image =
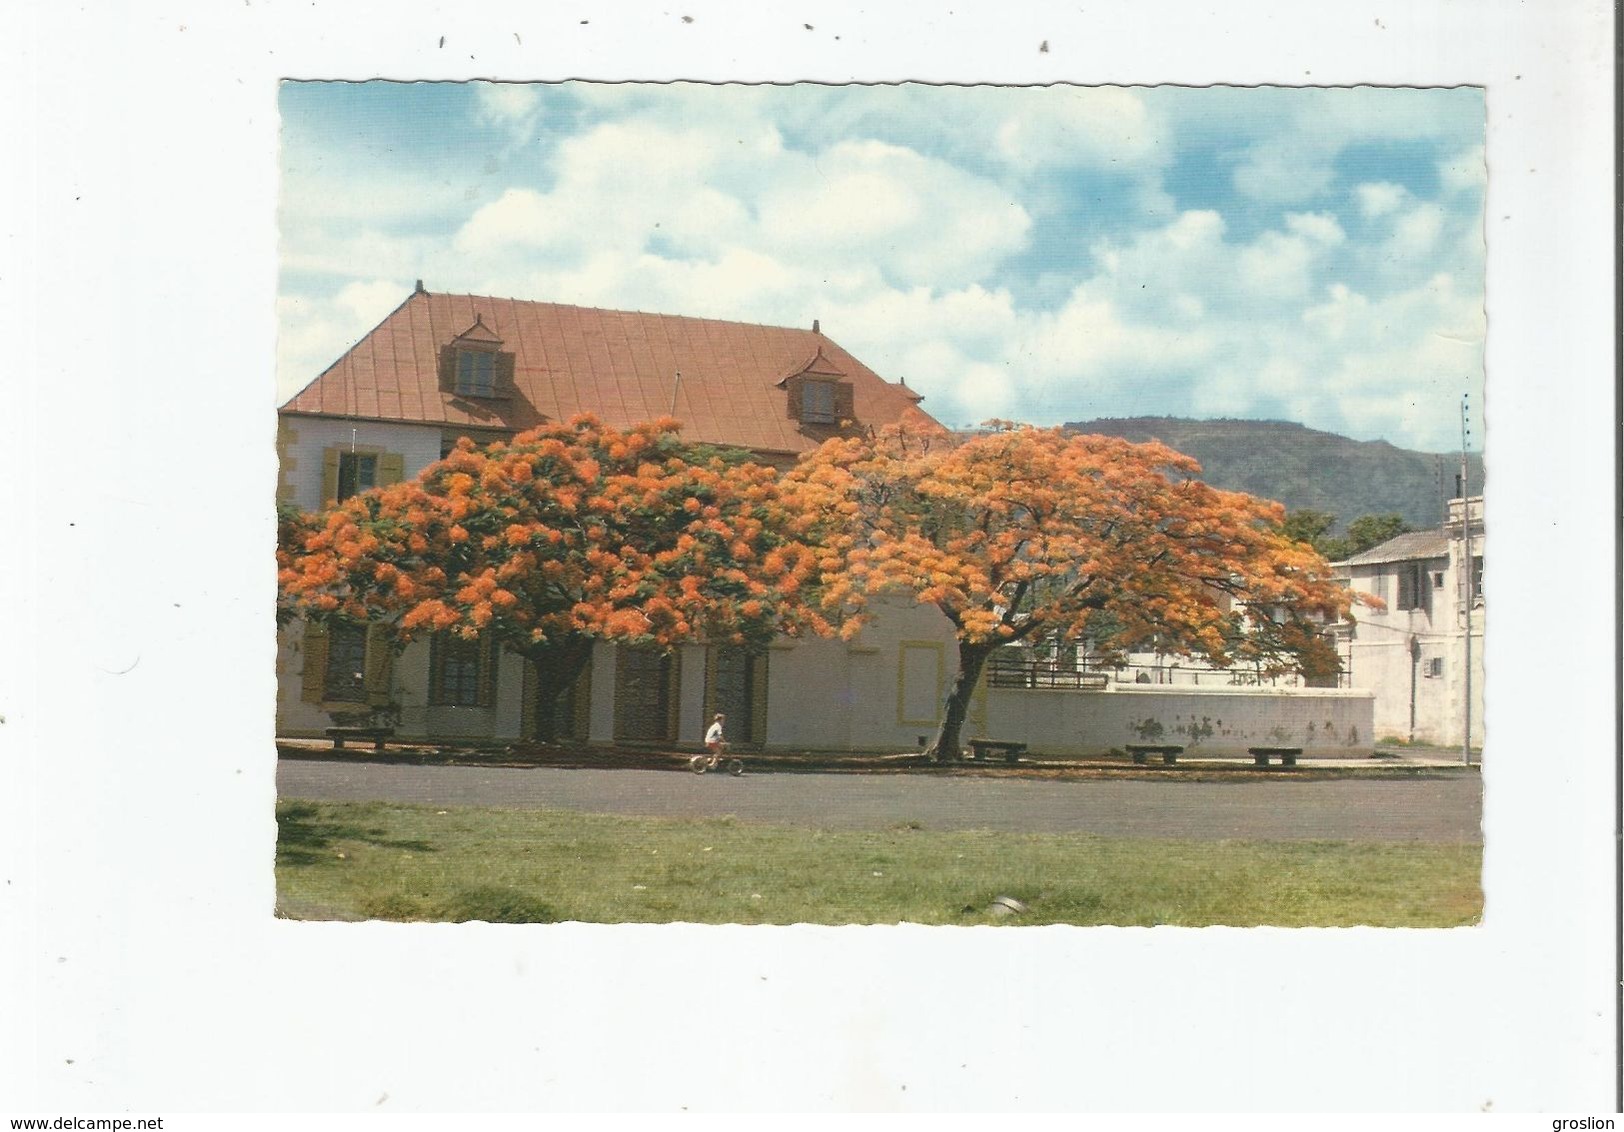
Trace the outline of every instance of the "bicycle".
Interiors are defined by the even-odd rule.
[[[724,769],[732,776],[741,776],[743,772],[743,761],[735,757],[724,757],[724,750],[720,750],[693,756],[689,761],[689,769],[696,774],[703,774],[710,770]]]

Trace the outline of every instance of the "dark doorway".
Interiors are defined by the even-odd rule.
[[[727,716],[726,735],[734,745],[761,746],[765,739],[766,711],[766,654],[727,645],[712,645],[708,653],[705,722],[707,726],[713,713],[720,712]]]
[[[676,654],[658,648],[621,646],[616,653],[615,739],[633,741],[672,741],[675,737],[675,710],[679,660]]]
[[[748,741],[753,732],[752,723],[752,670],[751,657],[744,649],[735,647],[718,647],[716,659],[716,677],[713,712],[725,713],[727,717],[727,733],[735,742]]]

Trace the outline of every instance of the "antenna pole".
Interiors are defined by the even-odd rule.
[[[1470,744],[1472,727],[1471,712],[1472,690],[1472,632],[1473,564],[1469,501],[1470,497],[1467,454],[1469,439],[1469,415],[1468,395],[1463,395],[1461,403],[1461,494],[1461,528],[1463,543],[1463,574],[1465,649],[1464,701],[1463,705],[1464,729],[1462,752],[1463,763],[1469,766],[1471,762]]]
[[[677,411],[677,402],[681,384],[682,378],[680,371],[676,371],[675,374],[671,404],[669,415],[675,418]]]

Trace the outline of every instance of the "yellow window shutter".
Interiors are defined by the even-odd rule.
[[[378,455],[376,469],[376,486],[382,487],[401,482],[404,478],[404,458],[402,454],[385,452]]]
[[[573,685],[572,698],[573,716],[571,737],[585,742],[590,735],[592,666],[590,659]]]
[[[431,706],[441,704],[445,701],[442,695],[444,660],[447,637],[441,633],[433,633],[430,638],[428,702]]]
[[[455,393],[456,348],[450,344],[440,347],[438,355],[438,382],[440,391]]]
[[[537,667],[533,661],[527,659],[522,664],[520,739],[534,739],[537,733],[537,724],[539,681]]]
[[[304,626],[302,684],[301,698],[303,702],[320,703],[324,698],[328,649],[328,637],[325,625],[319,622],[305,621]]]
[[[329,447],[323,452],[321,504],[326,507],[337,500],[341,449],[337,447]]]
[[[668,662],[666,666],[666,697],[667,717],[665,723],[665,737],[668,742],[677,738],[680,715],[681,661],[681,651],[673,648],[668,654]]]
[[[368,625],[364,669],[364,690],[367,703],[375,707],[386,706],[391,700],[391,685],[393,646],[388,630],[381,625]]]
[[[768,697],[768,653],[762,652],[752,656],[750,660],[750,689],[751,693],[750,742],[757,747],[765,745],[767,729]]]
[[[495,700],[497,669],[500,652],[493,634],[487,633],[480,637],[480,660],[478,672],[477,703],[480,707],[494,706]]]
[[[855,421],[854,388],[852,382],[837,382],[834,387],[834,411],[837,421]]]
[[[701,724],[706,727],[717,710],[718,694],[718,679],[720,644],[710,644],[706,650],[704,693],[704,701],[701,716]]]

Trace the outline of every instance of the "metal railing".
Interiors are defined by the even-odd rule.
[[[1025,689],[1102,691],[1114,683],[1124,685],[1274,687],[1301,687],[1305,682],[1296,674],[1265,675],[1255,670],[1238,667],[1227,669],[1189,665],[1125,665],[1114,669],[1082,668],[1045,661],[1003,659],[994,657],[988,664],[986,683],[990,689]],[[1345,671],[1337,680],[1336,687],[1352,687],[1349,675]]]
[[[990,662],[987,680],[988,687],[1000,689],[1032,689],[1103,690],[1110,682],[1110,674],[1104,671],[1061,666],[1044,661],[1016,661],[996,658]]]

